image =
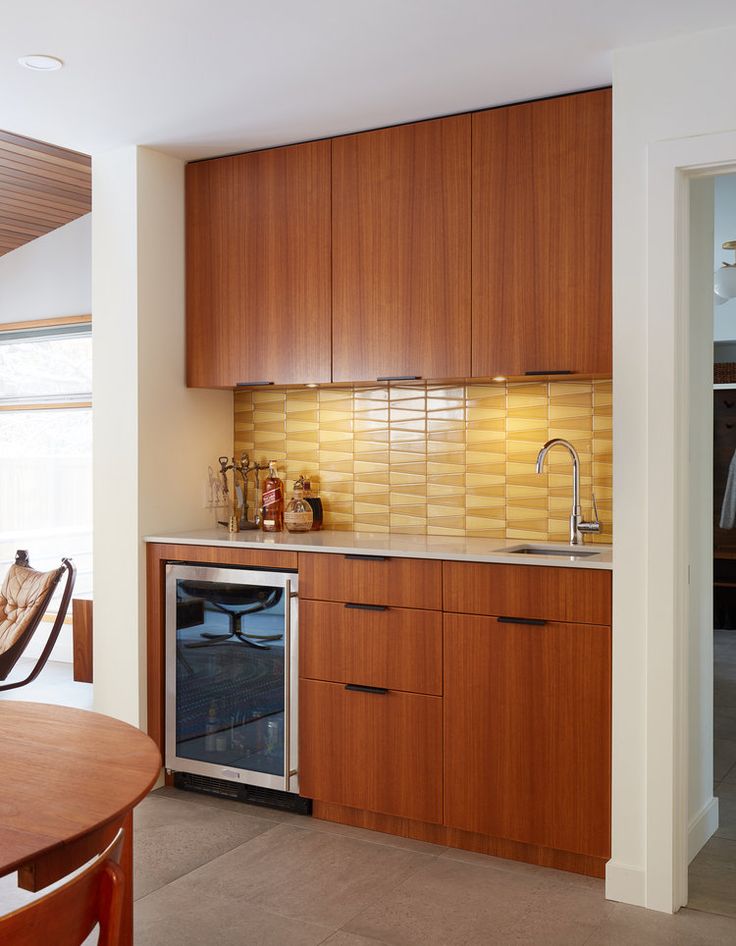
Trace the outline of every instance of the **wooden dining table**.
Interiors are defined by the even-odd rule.
[[[125,835],[121,864],[126,876],[125,907],[121,945],[132,946],[133,881],[132,876],[133,831],[132,809],[153,787],[161,771],[161,757],[155,744],[146,734],[126,723],[94,712],[47,704],[6,700],[0,702],[0,877],[17,872],[19,887],[34,892],[43,890],[102,851],[122,825]]]

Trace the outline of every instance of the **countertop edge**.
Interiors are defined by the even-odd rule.
[[[210,531],[196,532],[153,534],[144,537],[144,542],[171,545],[190,545],[270,551],[363,555],[381,555],[390,557],[497,564],[531,565],[543,567],[559,567],[613,571],[612,548],[608,546],[599,546],[602,559],[578,561],[530,554],[522,556],[504,550],[526,544],[547,545],[552,548],[561,548],[561,543],[530,542],[522,540],[488,540],[490,544],[495,542],[503,547],[486,551],[469,549],[461,550],[439,547],[435,549],[411,547],[409,541],[406,548],[390,547],[388,540],[384,546],[375,534],[349,533],[345,535],[371,535],[365,544],[328,544],[308,543],[301,538],[285,533],[270,535],[258,532],[258,538],[246,539],[242,533],[215,535]],[[394,542],[401,540],[396,534],[386,538]],[[323,537],[325,533],[315,532],[308,535]],[[437,537],[438,544],[448,540],[443,537]],[[407,539],[416,541],[417,537],[407,535]],[[586,551],[597,547],[590,545]],[[432,537],[420,537],[430,541]]]

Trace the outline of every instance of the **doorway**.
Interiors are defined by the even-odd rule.
[[[702,677],[699,698],[701,705],[707,700],[708,681],[712,686],[712,751],[713,817],[708,829],[711,835],[690,863],[688,906],[693,909],[736,917],[736,293],[732,296],[727,279],[719,278],[723,263],[734,264],[734,251],[722,245],[736,239],[736,174],[717,175],[700,185],[702,192],[692,191],[693,200],[709,201],[712,208],[693,209],[691,219],[692,259],[701,257],[694,243],[712,236],[713,252],[711,269],[715,276],[713,300],[713,351],[712,466],[713,603],[712,678]],[[710,766],[702,759],[701,781],[710,779]],[[698,228],[699,219],[706,225]]]

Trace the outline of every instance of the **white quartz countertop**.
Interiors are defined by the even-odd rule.
[[[593,544],[573,547],[558,543],[445,536],[423,536],[323,530],[305,533],[266,533],[256,530],[230,534],[223,528],[189,532],[156,534],[144,537],[146,542],[185,545],[198,545],[235,548],[369,555],[492,563],[508,563],[557,567],[574,567],[611,570],[613,566],[611,545]],[[514,554],[512,550],[532,546],[538,554]],[[563,555],[544,554],[555,550],[565,551]]]

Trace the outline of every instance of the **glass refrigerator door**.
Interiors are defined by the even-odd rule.
[[[192,566],[168,565],[167,576],[167,766],[175,770],[210,775],[288,791],[294,770],[291,751],[292,731],[290,688],[293,653],[292,596],[297,579],[295,574]]]

